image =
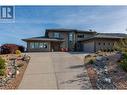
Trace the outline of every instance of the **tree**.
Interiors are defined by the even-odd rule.
[[[114,47],[114,49],[122,52],[127,52],[127,38],[123,38],[123,39],[118,40],[120,41],[115,42]]]

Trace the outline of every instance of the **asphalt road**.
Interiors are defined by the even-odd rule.
[[[19,87],[19,89],[92,89],[91,86],[91,84],[88,77],[87,72],[83,64],[83,58],[86,54],[75,53],[59,52],[48,52],[46,53],[29,53],[27,54],[31,56],[31,58],[30,62],[27,68],[22,81]]]

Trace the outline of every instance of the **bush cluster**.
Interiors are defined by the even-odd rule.
[[[5,69],[6,67],[5,60],[0,57],[0,76],[1,76],[5,75]]]
[[[88,64],[89,63],[90,64],[94,64],[94,60],[93,59],[89,60]]]
[[[127,71],[127,53],[124,53],[122,56],[122,61],[121,59],[120,65],[123,69],[123,70]]]

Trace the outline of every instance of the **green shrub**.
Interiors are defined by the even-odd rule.
[[[0,57],[0,69],[5,69],[6,66],[5,61],[5,60]]]
[[[123,57],[120,63],[120,65],[123,69],[123,70],[127,71],[127,54],[125,53],[121,56]]]
[[[5,74],[5,69],[0,69],[0,76],[4,76]]]
[[[87,63],[92,64],[94,63],[94,60],[90,59],[92,60],[88,60],[90,61]]]

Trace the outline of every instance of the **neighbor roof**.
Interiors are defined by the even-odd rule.
[[[21,40],[28,42],[26,41],[59,41],[57,42],[61,41],[65,41],[63,39],[57,38],[49,38],[42,36],[38,37],[35,37],[24,39]]]

